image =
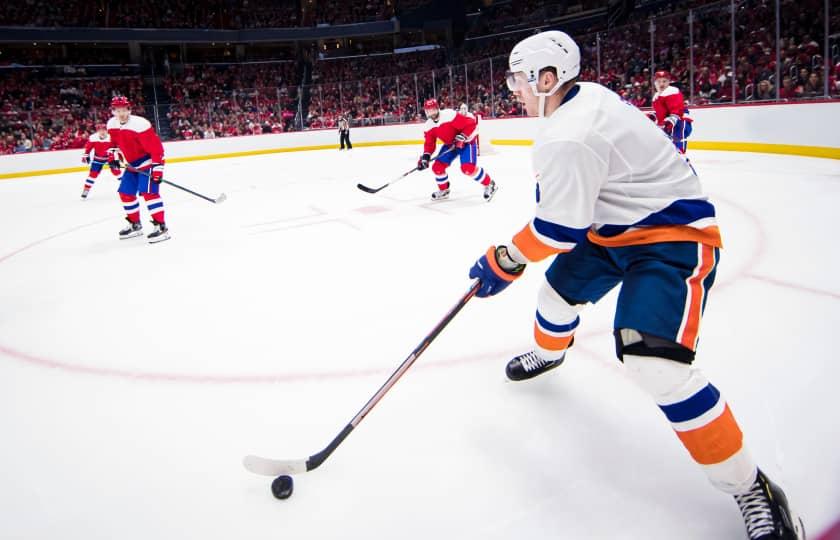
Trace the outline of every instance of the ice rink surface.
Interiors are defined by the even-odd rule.
[[[219,207],[164,186],[163,193],[172,240],[156,245],[116,238],[124,223],[114,181],[106,170],[85,203],[79,199],[85,173],[0,181],[0,539],[277,539],[742,539],[744,527],[734,500],[712,488],[649,398],[629,382],[614,355],[611,324],[616,292],[585,311],[574,347],[563,367],[531,382],[505,382],[504,363],[530,347],[536,293],[547,263],[530,266],[523,278],[494,299],[473,299],[418,362],[320,469],[297,477],[293,498],[281,502],[270,496],[270,479],[251,475],[239,463],[246,453],[299,459],[324,448],[469,286],[468,269],[491,243],[505,243],[533,215],[534,191],[527,148],[506,147],[480,161],[501,187],[491,204],[483,203],[481,189],[452,167],[453,199],[435,204],[427,200],[435,185],[430,172],[418,173],[373,196],[356,190],[356,182],[379,185],[413,166],[420,148],[394,147],[296,153],[167,165],[167,178],[214,196],[225,191],[230,199]],[[725,242],[716,285],[710,294],[696,363],[726,396],[761,467],[786,490],[813,537],[840,517],[840,449],[838,329],[840,325],[840,259],[835,230],[840,197],[840,166],[831,160],[752,154],[693,152],[691,158],[717,208]],[[152,231],[143,206],[145,233]]]

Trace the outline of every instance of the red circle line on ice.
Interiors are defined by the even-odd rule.
[[[199,384],[267,384],[332,380],[380,375],[388,372],[392,367],[377,367],[337,371],[300,373],[228,374],[203,374],[135,371],[90,365],[74,364],[21,351],[0,343],[0,354],[29,365],[83,375],[89,375],[139,381],[186,383]],[[760,218],[748,209],[721,196],[711,196],[712,200],[732,207],[744,216],[757,229],[757,237],[753,245],[754,249],[743,265],[732,278],[716,285],[714,290],[721,290],[743,279],[752,279],[801,292],[840,300],[840,293],[822,290],[751,273],[751,269],[763,258],[765,247],[765,233]],[[506,351],[483,352],[459,356],[452,356],[437,362],[429,362],[418,365],[418,369],[450,367],[481,361],[491,355],[513,355],[522,351],[514,349]],[[113,219],[104,218],[67,229],[34,241],[0,257],[0,264],[21,253],[54,239]],[[581,337],[611,333],[613,328],[595,328],[581,333]]]

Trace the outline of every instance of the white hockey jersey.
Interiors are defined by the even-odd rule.
[[[537,205],[535,217],[512,239],[511,254],[519,262],[539,261],[553,254],[569,251],[585,238],[596,244],[612,247],[673,241],[691,241],[722,247],[714,207],[703,194],[696,172],[677,151],[668,137],[636,108],[623,102],[615,92],[595,83],[578,83],[565,97],[562,105],[542,121],[533,146],[532,162],[537,184]]]

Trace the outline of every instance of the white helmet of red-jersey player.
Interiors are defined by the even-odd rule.
[[[554,94],[563,84],[579,75],[580,69],[580,54],[579,47],[569,35],[561,31],[554,30],[540,33],[526,38],[518,43],[513,49],[509,58],[509,71],[507,75],[507,84],[512,91],[517,89],[520,84],[524,82],[530,86],[533,93],[540,98],[539,115],[543,116],[545,98]],[[538,92],[537,87],[540,71],[548,67],[552,67],[556,70],[558,81],[548,92]]]

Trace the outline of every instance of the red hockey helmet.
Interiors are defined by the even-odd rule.
[[[127,97],[123,96],[114,96],[111,101],[111,108],[123,107],[130,108],[131,104]]]
[[[671,76],[669,72],[664,70],[659,70],[661,71],[656,71],[654,74],[654,79],[658,79],[662,78],[666,79],[670,81],[671,80]]]
[[[434,98],[430,98],[425,101],[423,106],[424,110],[440,109],[437,100]]]

